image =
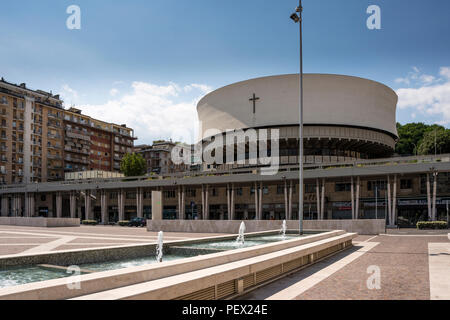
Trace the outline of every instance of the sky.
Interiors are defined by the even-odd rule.
[[[298,3],[294,0],[128,0],[71,0],[3,1],[0,13],[0,76],[13,83],[27,83],[27,87],[59,93],[64,99],[66,107],[77,106],[86,114],[107,121],[127,125],[135,129],[138,144],[145,143],[150,144],[157,139],[169,139],[193,142],[198,123],[196,105],[200,98],[210,91],[235,82],[268,75],[295,73],[299,71],[298,46],[298,27],[289,18]],[[309,73],[327,73],[359,76],[384,83],[396,91],[399,97],[397,119],[402,124],[412,122],[438,123],[450,128],[450,23],[448,19],[450,0],[419,0],[303,0],[303,30],[304,72]],[[366,22],[370,15],[366,9],[371,5],[380,6],[381,30],[368,30]],[[67,7],[77,5],[80,9],[80,29],[69,29],[66,23],[72,12],[67,13]]]

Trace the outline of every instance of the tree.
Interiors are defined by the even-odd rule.
[[[442,127],[435,129],[426,133],[418,148],[419,150],[419,154],[424,155],[435,154],[435,150],[437,154],[450,153],[450,129],[446,129]]]
[[[127,154],[123,157],[120,165],[120,169],[123,174],[128,177],[131,176],[141,176],[146,174],[147,170],[146,162],[144,158],[143,158],[141,154],[131,153],[132,154]]]
[[[396,153],[403,155],[415,155],[418,151],[420,145],[426,133],[430,132],[434,132],[435,128],[436,130],[445,129],[441,126],[437,125],[427,125],[423,123],[411,123],[404,125],[397,123],[397,129],[399,136],[399,140],[396,146]]]

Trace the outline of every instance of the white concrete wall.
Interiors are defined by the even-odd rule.
[[[147,231],[181,232],[204,233],[230,233],[237,234],[242,221],[236,220],[231,221],[215,220],[162,220],[158,221],[152,220],[147,220]],[[304,220],[304,230],[344,230],[348,232],[352,232],[364,235],[373,235],[385,233],[385,220]],[[281,229],[282,221],[276,220],[246,220],[246,233]],[[299,226],[299,221],[287,221],[287,225],[288,229],[298,230]]]
[[[208,129],[214,128],[223,131],[230,129],[239,129],[252,127],[275,126],[297,124],[299,117],[298,103],[299,99],[299,74],[293,74],[258,78],[236,83],[216,90],[205,96],[198,104],[197,108],[202,134]],[[304,124],[325,124],[358,126],[382,130],[397,136],[396,123],[396,106],[398,98],[394,91],[381,83],[362,78],[340,75],[316,74],[306,74],[304,78]],[[259,99],[256,103],[256,113],[253,115],[253,104],[250,100],[254,92]]]
[[[12,225],[19,226],[42,227],[69,227],[80,226],[80,219],[66,218],[47,218],[37,217],[33,218],[21,217],[0,217],[0,225]]]

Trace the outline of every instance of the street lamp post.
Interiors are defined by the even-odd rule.
[[[299,24],[299,29],[300,51],[299,55],[300,61],[300,84],[299,107],[299,209],[299,232],[301,236],[303,233],[303,209],[304,203],[303,168],[303,103],[303,70],[302,37],[302,2],[303,1],[299,0],[299,5],[296,9],[296,12],[291,15],[290,17],[294,22]]]

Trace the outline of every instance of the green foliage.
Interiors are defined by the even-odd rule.
[[[127,154],[123,157],[120,165],[120,169],[123,174],[128,177],[141,176],[146,174],[147,168],[145,159],[143,158],[141,154],[131,153],[132,154]]]
[[[118,221],[118,225],[121,226],[128,226],[130,221],[124,220],[122,221]]]
[[[397,128],[399,136],[399,140],[396,146],[396,153],[403,155],[415,155],[419,151],[421,143],[427,133],[432,132],[434,136],[434,129],[438,130],[442,129],[446,130],[441,126],[437,125],[427,125],[423,123],[411,123],[404,125],[397,123]],[[433,142],[434,145],[434,139]]]
[[[417,224],[417,228],[422,230],[427,229],[447,229],[448,225],[447,222],[443,221],[419,221]]]
[[[436,130],[427,132],[424,136],[418,150],[421,155],[433,154],[437,151],[437,154],[450,153],[450,129],[446,129],[441,127]],[[436,150],[435,148],[436,145]]]
[[[99,223],[95,220],[83,220],[81,223],[84,225],[96,225]]]

